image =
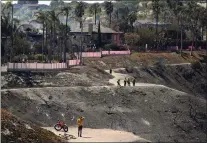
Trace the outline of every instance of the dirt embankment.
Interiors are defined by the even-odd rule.
[[[90,86],[99,85],[97,86],[105,85],[109,85],[108,80],[113,77],[112,76],[101,70],[95,67],[86,66],[84,67],[74,67],[66,71],[52,72],[39,73],[37,72],[18,72],[14,73],[10,72],[2,74],[1,79],[1,88],[15,88],[34,87],[51,87],[72,86]]]
[[[11,114],[5,110],[1,110],[1,143],[7,143],[11,142],[18,143],[28,143],[33,142],[37,143],[48,142],[52,143],[59,142],[63,142],[63,140],[59,137],[57,136],[53,133],[47,130],[41,128],[35,125],[22,120],[19,118]]]
[[[165,85],[172,88],[198,96],[201,96],[207,99],[207,76],[206,71],[207,67],[205,64],[195,63],[194,64],[188,65],[179,65],[173,66],[158,64],[153,67],[149,67],[135,68],[129,68],[117,71],[116,72],[124,73],[136,78],[136,82],[147,83],[160,84]]]
[[[108,56],[100,58],[85,58],[84,60],[84,64],[86,65],[90,65],[95,66],[101,69],[108,70],[110,67],[114,69],[117,68],[133,67],[150,66],[155,64],[156,63],[161,61],[165,63],[166,64],[174,64],[187,63],[191,63],[199,61],[206,61],[207,57],[205,56],[205,52],[194,52],[192,57],[189,53],[184,52],[182,55],[175,53],[132,53],[131,55],[125,56]]]
[[[206,100],[180,92],[165,88],[157,87],[113,87],[95,86],[97,87],[67,87],[32,89],[20,89],[1,92],[2,100],[2,107],[25,120],[27,120],[42,126],[52,126],[60,119],[64,120],[70,126],[76,125],[76,121],[71,121],[72,115],[76,118],[81,115],[85,116],[86,119],[83,127],[90,128],[95,128],[97,129],[106,128],[131,132],[140,137],[155,142],[161,141],[164,142],[204,142],[206,139],[206,122],[207,118],[206,109]]]

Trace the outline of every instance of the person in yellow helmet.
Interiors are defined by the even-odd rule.
[[[80,117],[77,119],[78,129],[78,137],[82,137],[82,133],[83,123],[84,117],[80,116],[82,117]]]

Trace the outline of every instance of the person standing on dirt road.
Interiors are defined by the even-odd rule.
[[[124,82],[124,86],[126,86],[127,80],[125,76]]]
[[[110,67],[110,74],[112,74],[112,69]]]
[[[84,117],[80,116],[82,117],[80,117],[77,119],[78,129],[78,137],[82,137],[82,133],[83,123]]]
[[[130,85],[130,79],[129,77],[127,81],[128,85],[129,87]]]
[[[121,86],[120,83],[120,79],[117,80],[117,85],[120,86]]]
[[[134,77],[132,82],[133,84],[133,86],[135,86],[136,80]]]

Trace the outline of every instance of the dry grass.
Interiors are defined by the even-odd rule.
[[[195,62],[201,59],[201,53],[198,53],[194,52],[193,56],[190,56],[190,54],[185,52],[181,57],[180,54],[174,53],[139,53],[135,52],[137,53],[133,53],[129,56],[109,56],[101,58],[85,58],[84,60],[86,65],[89,65],[96,66],[102,69],[109,69],[110,67],[115,68],[125,67],[132,66],[149,65],[153,65],[160,60],[164,60],[166,64],[171,64],[186,63],[191,62],[189,63]]]

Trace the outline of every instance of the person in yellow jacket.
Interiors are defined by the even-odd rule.
[[[82,137],[82,133],[83,123],[84,117],[80,116],[82,117],[80,117],[77,119],[78,129],[78,137]]]

